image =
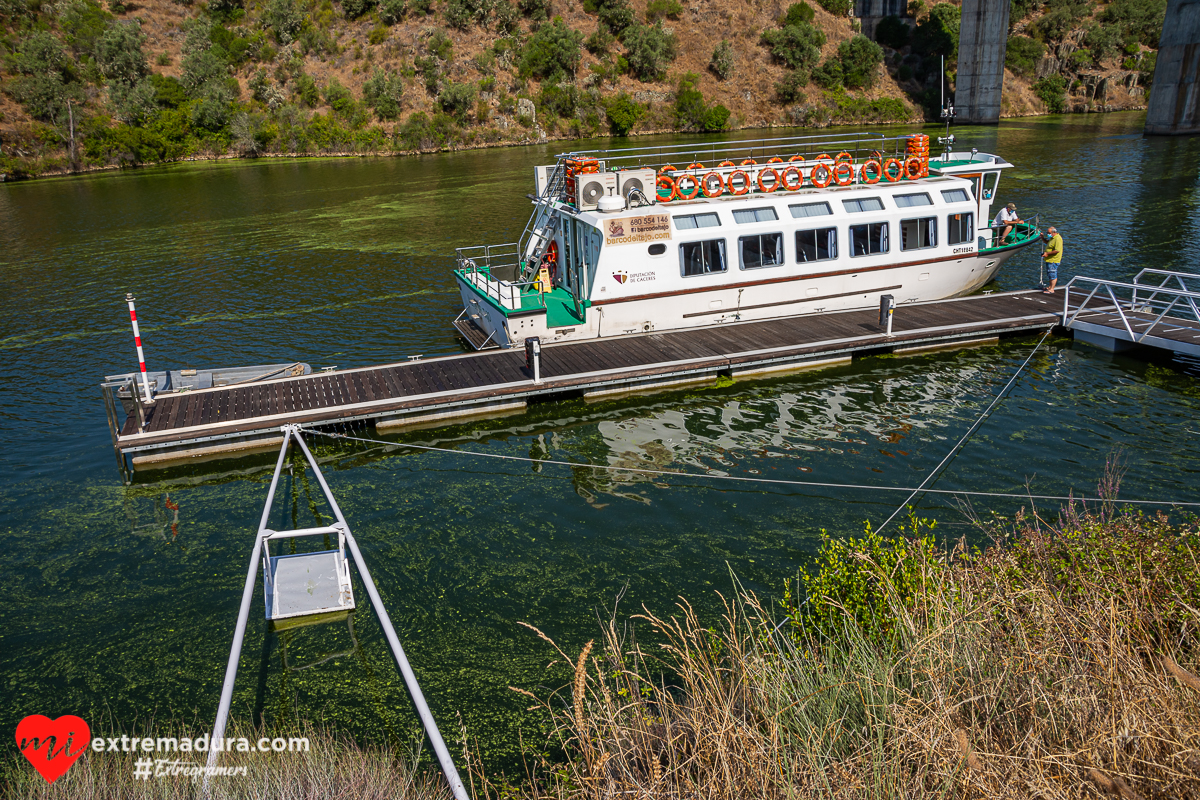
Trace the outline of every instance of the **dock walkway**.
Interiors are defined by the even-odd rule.
[[[711,380],[720,375],[768,373],[849,360],[858,352],[936,348],[1051,327],[1059,323],[1059,300],[1027,290],[900,306],[895,311],[892,336],[887,336],[875,310],[847,311],[544,346],[541,358],[541,382],[534,384],[522,350],[494,350],[322,373],[243,386],[161,395],[145,410],[144,427],[133,412],[112,432],[119,459],[131,456],[135,467],[262,446],[278,446],[282,426],[373,420],[379,428],[432,424],[454,418],[516,411],[534,397],[574,393],[593,396]]]

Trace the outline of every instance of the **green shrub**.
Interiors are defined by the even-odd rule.
[[[925,56],[933,57],[944,56],[949,60],[956,57],[960,30],[961,12],[959,8],[948,3],[937,3],[931,10],[929,16],[918,25],[912,33],[910,41],[913,52]]]
[[[448,144],[455,138],[457,131],[453,119],[445,114],[437,114],[431,119],[423,112],[418,112],[411,115],[403,125],[397,127],[396,134],[397,143],[405,150],[428,150],[437,149]]]
[[[518,8],[523,15],[534,21],[543,21],[550,18],[551,8],[551,4],[550,0],[518,0]]]
[[[398,118],[400,110],[400,103],[403,97],[403,82],[400,76],[391,72],[386,72],[376,69],[371,76],[363,84],[363,98],[365,103],[375,110],[377,117],[381,120],[394,120]]]
[[[584,47],[590,52],[598,56],[603,55],[609,51],[616,39],[604,24],[598,22],[596,31],[587,38],[584,43]]]
[[[343,12],[346,18],[350,20],[355,20],[362,16],[374,8],[376,0],[341,0]]]
[[[581,58],[581,48],[583,34],[568,27],[560,18],[556,18],[553,22],[540,26],[523,48],[519,64],[519,72],[524,77],[533,77],[547,78],[555,82],[559,82],[574,74]]]
[[[725,129],[731,112],[722,105],[709,106],[700,92],[695,88],[700,77],[694,73],[687,73],[682,77],[677,91],[673,112],[676,127],[680,129],[696,129],[707,132],[713,132]]]
[[[1078,71],[1088,68],[1095,62],[1095,58],[1090,50],[1082,48],[1072,52],[1068,58],[1068,62],[1070,67]]]
[[[104,76],[111,81],[134,83],[147,74],[149,68],[143,48],[146,38],[138,21],[132,20],[127,22],[118,22],[111,25],[97,41],[96,61]]]
[[[304,24],[304,17],[296,6],[295,0],[272,0],[266,7],[263,17],[263,22],[269,27],[277,42],[283,45],[289,44],[296,39]]]
[[[839,640],[845,633],[844,626],[848,619],[857,625],[867,639],[878,644],[888,644],[899,622],[898,613],[914,609],[933,587],[929,584],[944,572],[944,565],[933,533],[937,522],[917,518],[910,513],[908,524],[898,526],[899,535],[884,537],[874,531],[868,522],[862,539],[836,540],[821,530],[821,545],[812,570],[801,567],[796,587],[786,585],[782,605],[796,631],[821,641]]]
[[[887,16],[879,21],[875,30],[875,41],[882,45],[898,50],[909,44],[910,34],[910,28],[897,16]]]
[[[379,17],[383,23],[390,26],[398,23],[402,21],[407,13],[406,0],[382,0],[379,4]]]
[[[575,116],[579,108],[580,102],[580,94],[578,89],[570,84],[545,84],[538,97],[537,106],[547,112],[556,116],[569,119]]]
[[[605,110],[612,133],[619,136],[627,136],[646,114],[646,109],[635,101],[625,92],[623,91],[609,99],[605,106]]]
[[[838,16],[849,16],[853,4],[853,0],[818,0],[818,3],[827,11]]]
[[[808,73],[797,70],[792,70],[787,73],[782,81],[776,83],[774,89],[779,100],[785,104],[793,104],[804,97],[802,89],[808,85],[809,77]]]
[[[1093,25],[1087,27],[1083,41],[1084,45],[1091,51],[1097,63],[1105,59],[1116,55],[1122,49],[1121,32],[1115,25]]]
[[[1140,65],[1140,82],[1145,86],[1151,85],[1154,76],[1157,56],[1157,52],[1150,52],[1145,54]]]
[[[1159,40],[1163,27],[1167,0],[1112,0],[1100,16],[1101,21],[1117,25],[1123,33],[1123,38],[1138,42],[1153,49],[1158,49]]]
[[[498,0],[493,6],[493,17],[495,24],[495,30],[502,35],[510,34],[517,30],[520,16],[511,0]]]
[[[457,83],[447,82],[442,88],[438,95],[438,103],[444,111],[459,121],[463,120],[474,104],[477,96],[477,87],[472,83]]]
[[[760,40],[768,46],[774,57],[794,70],[809,72],[820,59],[820,48],[825,44],[826,38],[823,32],[811,25],[799,25],[789,24],[783,28],[764,30]]]
[[[379,45],[386,41],[389,35],[388,26],[381,24],[373,28],[368,35],[368,42],[372,45]]]
[[[447,0],[443,12],[447,22],[451,27],[461,30],[466,30],[473,24],[485,26],[490,18],[493,6],[493,0]]]
[[[709,66],[712,71],[722,80],[726,80],[733,75],[735,68],[735,51],[728,40],[722,40],[714,50]]]
[[[604,23],[613,33],[619,36],[634,22],[634,13],[628,0],[584,0],[583,5],[584,10],[598,15],[600,22]]]
[[[173,109],[178,107],[187,101],[188,97],[179,80],[173,77],[156,74],[152,74],[148,77],[155,90],[155,103],[163,108]]]
[[[790,4],[785,14],[778,20],[778,26],[782,28],[791,25],[799,25],[812,23],[815,17],[815,13],[811,6],[802,0],[801,1]]]
[[[869,88],[873,83],[879,66],[883,60],[883,52],[881,46],[860,34],[841,43],[838,48],[838,57],[841,63],[844,85],[853,89]]]
[[[1051,75],[1042,78],[1033,83],[1031,88],[1047,107],[1050,113],[1062,113],[1066,107],[1066,79],[1060,75]]]
[[[431,94],[436,94],[439,86],[441,76],[441,72],[438,60],[432,56],[427,57],[416,57],[414,60],[414,66],[417,72],[421,76],[424,87]]]
[[[625,56],[631,73],[641,81],[650,81],[660,79],[667,67],[676,58],[676,44],[674,36],[666,32],[659,23],[652,25],[635,24],[626,29],[623,42],[626,48]]]
[[[1032,76],[1036,69],[1037,64],[1044,54],[1045,49],[1043,44],[1031,38],[1023,36],[1013,36],[1008,39],[1005,60],[1006,66],[1016,74],[1027,76]]]
[[[427,16],[433,12],[433,0],[411,0],[409,8],[413,15],[419,17]]]
[[[820,87],[827,90],[837,89],[843,87],[843,73],[841,59],[829,58],[812,72],[811,77],[813,82]]]
[[[315,108],[320,102],[320,92],[315,80],[310,76],[306,74],[302,74],[296,78],[294,85],[295,94],[301,104],[309,108]]]
[[[1080,27],[1082,23],[1092,12],[1093,6],[1090,0],[1046,0],[1042,16],[1035,21],[1031,27],[1037,37],[1054,41],[1062,41],[1068,33]]]
[[[432,55],[444,62],[449,62],[453,56],[453,43],[449,36],[442,29],[436,29],[431,35],[426,44],[427,51]]]
[[[649,0],[646,9],[645,16],[647,23],[652,23],[663,18],[677,19],[683,10],[682,5],[676,0]]]

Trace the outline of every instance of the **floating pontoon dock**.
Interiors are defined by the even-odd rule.
[[[1156,269],[1144,269],[1128,282],[1077,276],[1066,285],[1063,302],[1063,324],[1076,338],[1112,352],[1120,352],[1141,346],[1191,356],[1200,356],[1200,275]]]
[[[497,415],[521,410],[531,399],[572,393],[593,397],[710,381],[721,375],[766,374],[848,361],[856,354],[944,348],[995,339],[1000,336],[1045,330],[1060,323],[1061,300],[1031,290],[901,305],[895,309],[892,334],[888,335],[877,310],[842,311],[668,332],[650,333],[558,344],[547,342],[541,352],[541,381],[534,382],[523,351],[495,350],[306,375],[257,385],[205,389],[160,397],[118,421],[117,384],[103,384],[114,446],[123,468],[129,458],[134,469],[158,466],[193,458],[221,456],[236,451],[279,447],[283,426],[372,421],[380,429],[441,424],[463,417]]]

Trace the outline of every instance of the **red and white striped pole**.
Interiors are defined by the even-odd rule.
[[[135,341],[139,362],[142,384],[144,391],[145,404],[154,403],[148,380],[146,364],[137,319],[134,302],[135,298],[131,293],[127,293],[126,298],[128,305]]]

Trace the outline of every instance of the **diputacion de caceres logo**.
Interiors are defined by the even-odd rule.
[[[69,770],[89,749],[97,753],[122,753],[139,754],[133,765],[133,776],[144,781],[152,777],[175,776],[246,776],[246,765],[226,766],[210,766],[180,758],[177,754],[222,752],[255,753],[309,752],[308,737],[263,737],[256,741],[243,737],[212,738],[207,734],[196,737],[92,737],[89,724],[78,716],[66,715],[53,719],[36,713],[25,717],[18,725],[15,732],[16,743],[21,753],[48,782],[53,783]],[[176,755],[167,758],[153,757],[164,753]]]

